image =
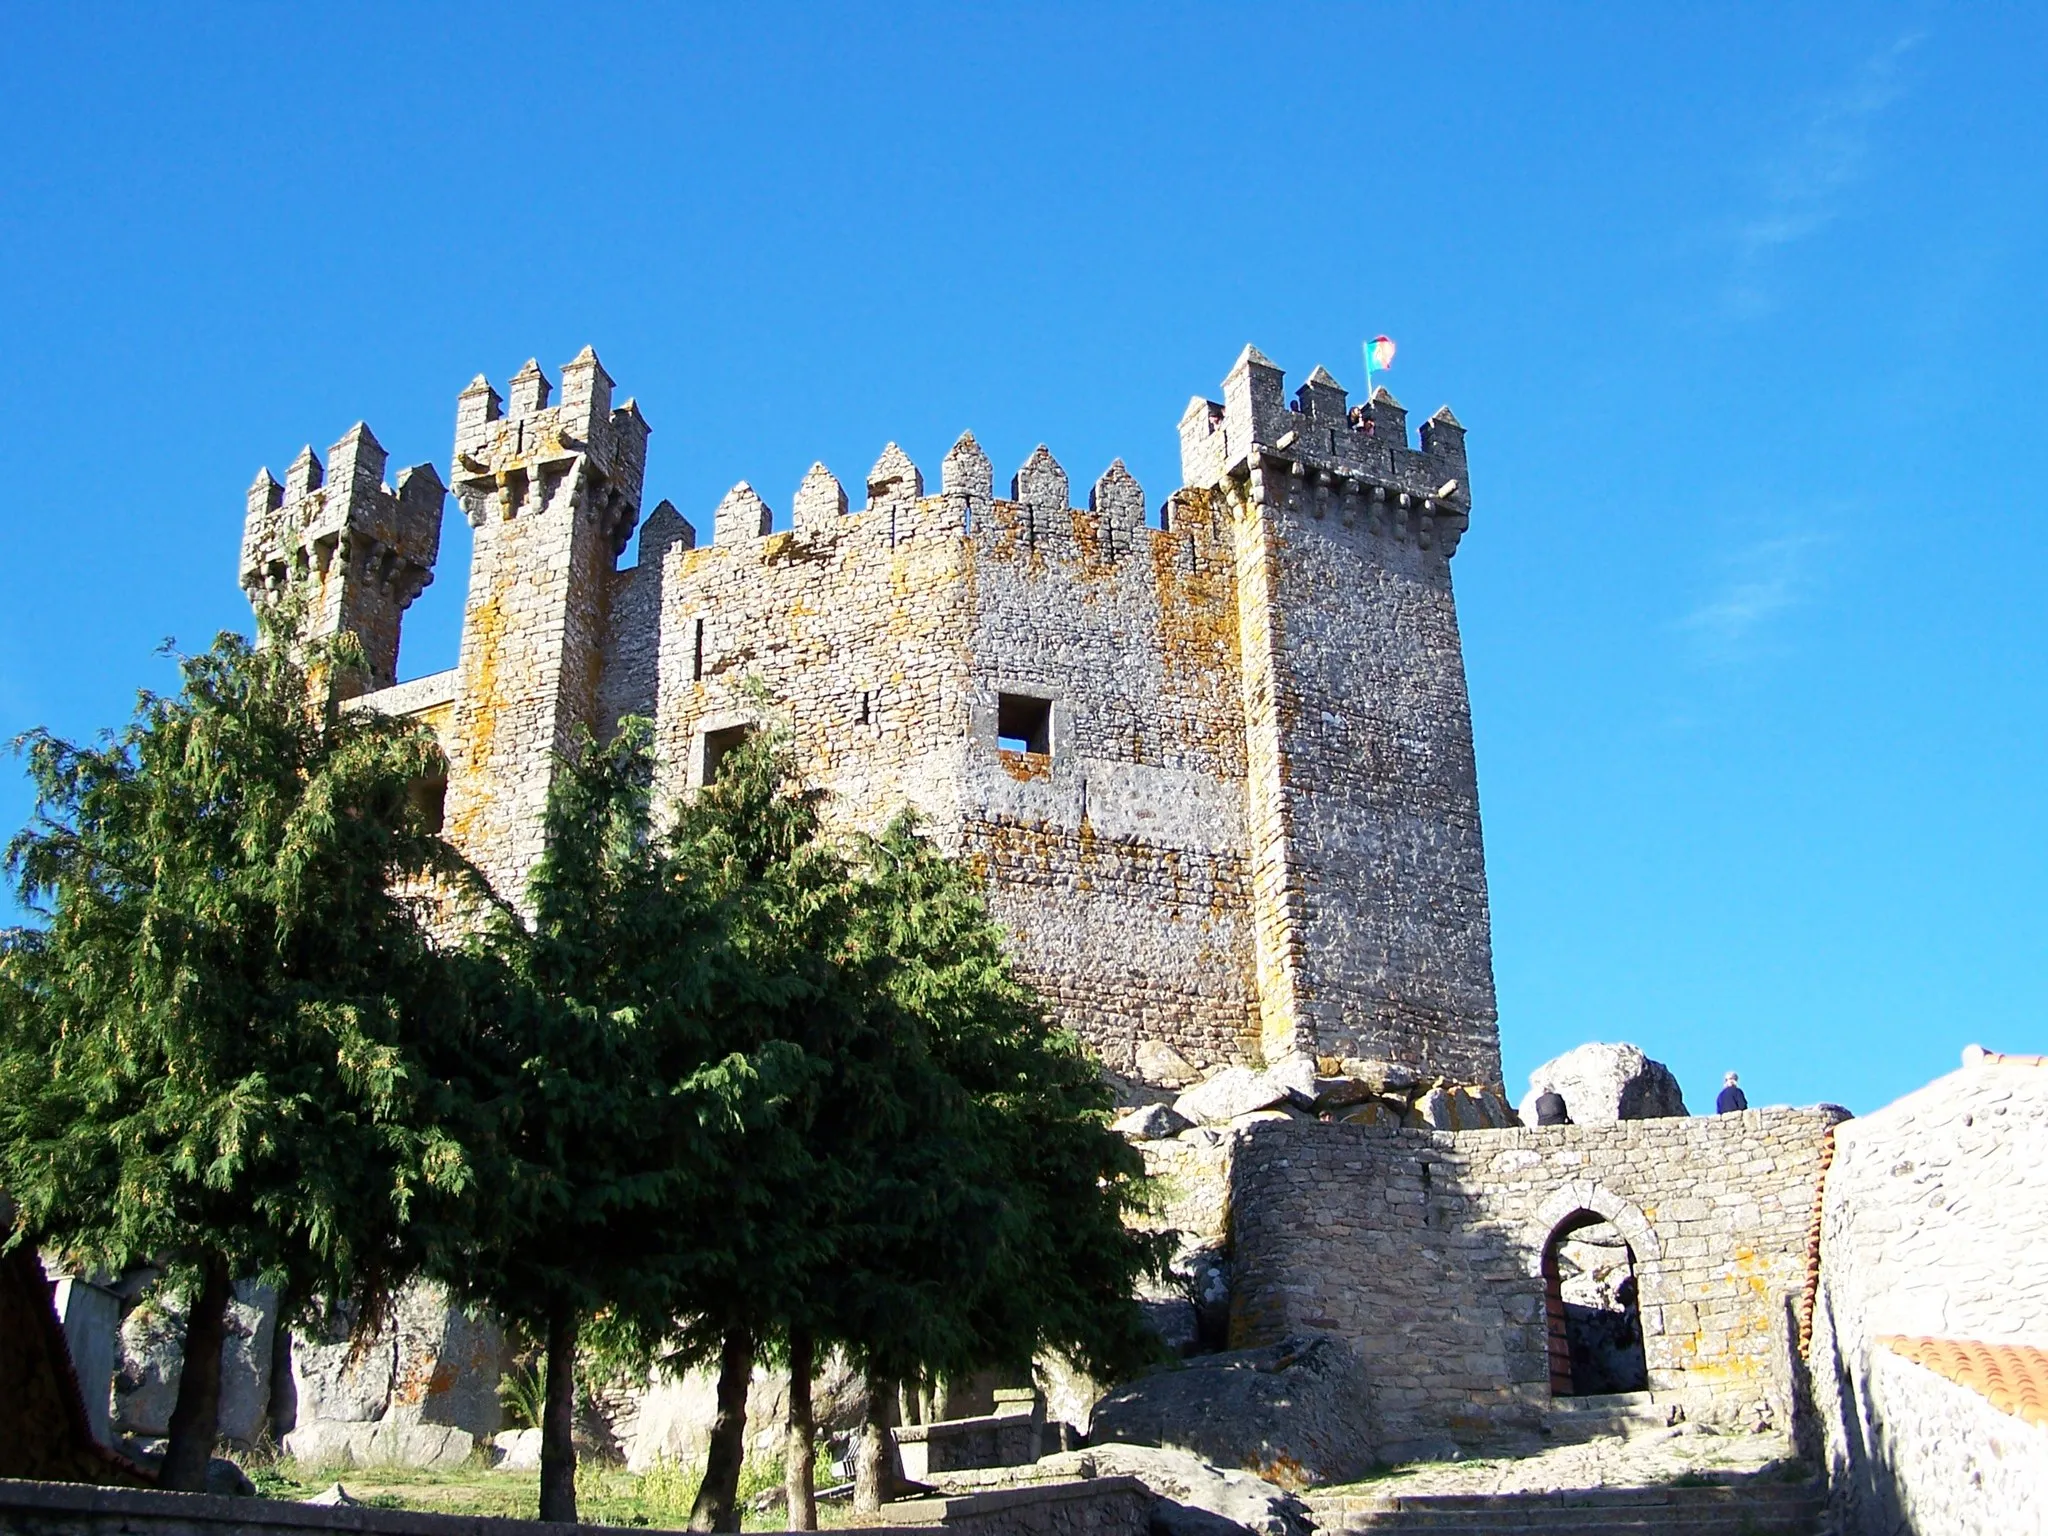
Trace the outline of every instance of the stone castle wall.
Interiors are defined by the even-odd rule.
[[[991,464],[969,434],[945,457],[938,494],[891,444],[854,499],[821,464],[799,486],[784,532],[751,486],[738,484],[711,516],[708,541],[665,502],[646,519],[636,566],[616,569],[639,515],[647,426],[634,404],[611,407],[611,382],[588,349],[563,371],[561,398],[532,363],[499,395],[480,377],[461,394],[449,483],[476,532],[461,657],[451,686],[404,683],[364,702],[432,719],[450,758],[444,820],[449,837],[515,899],[535,858],[557,755],[583,726],[602,733],[628,712],[652,716],[667,789],[687,794],[736,731],[781,724],[843,824],[873,829],[908,806],[943,846],[977,864],[1025,968],[1067,1022],[1115,1069],[1136,1074],[1141,1043],[1170,1044],[1196,1070],[1291,1054],[1379,1057],[1467,1083],[1500,1081],[1485,879],[1466,693],[1449,564],[1470,509],[1462,427],[1441,411],[1410,446],[1404,412],[1384,391],[1356,412],[1321,369],[1287,403],[1279,370],[1248,347],[1215,402],[1195,401],[1181,424],[1184,481],[1150,527],[1143,489],[1115,462],[1077,507],[1065,469],[1041,446],[998,497]],[[264,590],[310,577],[268,491],[250,507]],[[1005,698],[1043,707],[1051,726],[1044,750],[1008,751],[997,743]],[[320,621],[333,628],[386,613],[344,583]]]
[[[1475,1440],[1535,1422],[1553,1399],[1543,1251],[1582,1212],[1611,1225],[1632,1249],[1650,1391],[1677,1400],[1693,1418],[1789,1427],[1794,1406],[1790,1362],[1792,1315],[1806,1278],[1807,1228],[1822,1170],[1823,1138],[1842,1112],[1825,1107],[1589,1125],[1448,1133],[1288,1121],[1251,1125],[1239,1133],[1230,1190],[1234,1345],[1251,1346],[1305,1333],[1336,1333],[1352,1346],[1371,1395],[1378,1444],[1446,1433]]]
[[[1115,1066],[1130,1071],[1138,1039],[1167,1040],[1198,1064],[1225,1064],[1256,1048],[1242,835],[1242,712],[1232,680],[1234,615],[1230,554],[1195,499],[1170,531],[1068,505],[1063,479],[1036,505],[960,491],[802,520],[790,531],[760,535],[758,512],[720,543],[680,538],[622,579],[619,619],[659,622],[653,644],[617,633],[606,697],[651,708],[671,789],[701,784],[709,742],[766,714],[749,692],[764,681],[810,773],[849,820],[873,829],[904,805],[915,808],[942,843],[988,873],[993,909],[1049,998]],[[1042,755],[997,748],[999,698],[1010,693],[1050,703],[1051,751]],[[967,485],[987,486],[987,462],[969,440],[949,463]]]

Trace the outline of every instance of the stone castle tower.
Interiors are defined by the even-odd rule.
[[[444,744],[446,833],[511,895],[536,857],[555,757],[580,723],[602,732],[629,712],[652,718],[668,788],[687,793],[761,717],[765,696],[846,823],[874,827],[908,803],[942,844],[980,867],[1022,962],[1066,1021],[1116,1069],[1157,1079],[1256,1057],[1378,1058],[1464,1082],[1500,1082],[1486,885],[1465,677],[1449,567],[1471,507],[1463,427],[1441,409],[1410,445],[1404,409],[1383,389],[1358,408],[1320,367],[1288,402],[1280,369],[1248,347],[1225,379],[1221,403],[1196,398],[1180,421],[1182,480],[1151,527],[1144,492],[1118,460],[1075,508],[1066,471],[1041,445],[997,497],[990,461],[969,433],[944,456],[937,495],[893,443],[865,477],[860,507],[822,464],[796,490],[786,532],[744,481],[713,512],[709,543],[665,501],[640,521],[648,424],[587,348],[563,370],[559,401],[536,363],[514,375],[504,401],[481,376],[459,395],[450,486],[476,534],[459,665],[452,672],[396,683],[399,617],[432,575],[444,490],[428,465],[383,486],[384,452],[360,424],[330,452],[326,475],[308,449],[279,488],[265,471],[251,491],[241,579],[255,602],[300,585],[317,626],[358,632],[370,667],[357,705],[424,718]],[[638,563],[617,568],[637,524]]]

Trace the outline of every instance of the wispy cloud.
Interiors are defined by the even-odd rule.
[[[1906,91],[1901,64],[1924,36],[1910,31],[1865,59],[1847,83],[1813,99],[1787,140],[1760,170],[1761,190],[1757,206],[1734,227],[1735,259],[1727,294],[1732,307],[1751,312],[1770,307],[1767,278],[1772,256],[1820,231],[1840,215],[1852,189],[1868,175],[1874,122]]]
[[[1814,554],[1829,541],[1826,534],[1808,531],[1776,535],[1756,542],[1728,556],[1716,588],[1678,622],[1678,628],[1689,638],[1696,660],[1708,665],[1729,667],[1770,651],[1775,623],[1810,597],[1815,585]]]

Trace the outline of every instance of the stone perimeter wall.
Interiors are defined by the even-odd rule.
[[[1795,1399],[1790,1368],[1794,1308],[1805,1283],[1808,1230],[1826,1132],[1844,1113],[1828,1107],[1576,1126],[1447,1133],[1287,1121],[1251,1125],[1239,1133],[1231,1175],[1233,1345],[1253,1346],[1304,1333],[1335,1333],[1352,1346],[1372,1398],[1374,1435],[1380,1444],[1443,1433],[1475,1442],[1540,1419],[1550,1400],[1542,1250],[1559,1225],[1582,1209],[1613,1223],[1634,1250],[1651,1391],[1672,1396],[1697,1420],[1790,1426]]]
[[[1821,1214],[1820,1277],[1808,1360],[1836,1516],[1844,1533],[1912,1531],[1966,1535],[2048,1530],[2048,1430],[1995,1408],[1985,1397],[1877,1344],[1882,1335],[1939,1338],[2048,1348],[2048,1069],[2038,1058],[2003,1062],[1995,1057],[1950,1074],[1866,1117],[1839,1126]]]

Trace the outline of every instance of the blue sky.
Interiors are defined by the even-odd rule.
[[[1401,343],[1391,387],[1418,414],[1449,400],[1471,431],[1475,519],[1455,565],[1474,707],[1508,1080],[1583,1039],[1631,1039],[1676,1069],[1696,1109],[1739,1067],[1755,1101],[1878,1105],[1954,1065],[1962,1045],[2048,1050],[2044,995],[2044,381],[2048,381],[2048,21],[2021,6],[1056,6],[899,9],[416,7],[17,8],[1,67],[0,726],[87,734],[124,718],[136,686],[170,678],[154,646],[249,623],[233,576],[246,484],[366,417],[399,464],[446,460],[456,391],[479,369],[501,382],[531,353],[553,370],[588,340],[654,424],[648,486],[697,521],[742,477],[781,508],[814,457],[853,479],[895,438],[933,475],[947,443],[971,426],[1005,473],[1044,439],[1082,485],[1122,455],[1158,504],[1176,481],[1175,420],[1250,339],[1298,379],[1320,361],[1356,387],[1360,338],[1384,330]],[[404,675],[453,664],[467,556],[466,528],[450,516],[438,579],[407,620]],[[12,767],[0,774],[0,825],[20,825],[29,797]]]

